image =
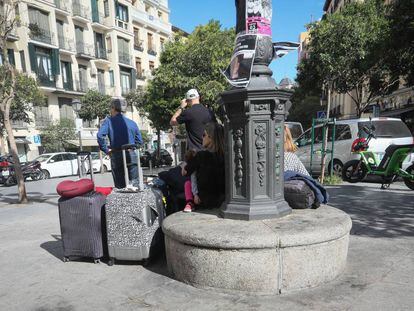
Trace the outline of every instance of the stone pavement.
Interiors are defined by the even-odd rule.
[[[28,183],[28,191],[34,202],[24,206],[9,204],[16,200],[16,187],[0,189],[0,310],[158,310],[352,310],[414,310],[414,191],[409,191],[401,184],[393,185],[391,190],[381,191],[378,184],[363,184],[328,187],[332,197],[331,204],[349,213],[354,221],[350,243],[348,264],[343,276],[326,286],[282,296],[254,296],[244,293],[197,289],[169,278],[165,265],[165,261],[162,257],[147,268],[133,262],[110,267],[103,263],[96,265],[88,261],[63,263],[55,188],[60,179]],[[108,175],[97,175],[97,185],[111,185],[111,179]]]

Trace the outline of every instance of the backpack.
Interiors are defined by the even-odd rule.
[[[284,189],[284,193],[285,199],[289,205],[293,209],[302,209],[319,208],[320,204],[311,188],[302,180],[289,180],[285,182]]]

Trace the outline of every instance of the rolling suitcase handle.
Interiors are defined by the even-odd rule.
[[[77,153],[77,160],[78,164],[79,178],[83,178],[85,177],[84,173],[83,168],[84,159],[80,159],[83,157],[88,158],[89,162],[89,165],[91,180],[94,181],[94,177],[92,160],[92,156],[90,152],[85,151],[81,151]]]
[[[122,152],[124,171],[124,175],[126,187],[127,186],[133,183],[129,179],[128,169],[127,165],[126,156],[126,151],[131,149],[136,151],[137,156],[137,160],[138,178],[139,183],[138,187],[139,191],[143,191],[144,189],[143,176],[143,172],[141,167],[140,160],[139,145],[132,144],[122,145]]]

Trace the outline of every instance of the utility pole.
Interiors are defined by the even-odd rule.
[[[327,143],[328,141],[329,125],[328,128],[325,132],[325,134],[323,138],[323,148],[322,153],[321,170],[321,174],[320,181],[322,185],[324,181],[325,169],[326,159]],[[329,122],[330,115],[331,97],[331,81],[328,81],[328,95],[327,112],[326,117],[328,124]]]

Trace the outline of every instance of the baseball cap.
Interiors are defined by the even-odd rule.
[[[126,112],[127,106],[127,104],[125,100],[124,99],[114,98],[112,102],[112,106],[116,111],[125,112]]]
[[[197,90],[195,89],[189,89],[191,90],[187,91],[185,98],[188,100],[190,99],[194,99],[199,97],[199,94]]]

